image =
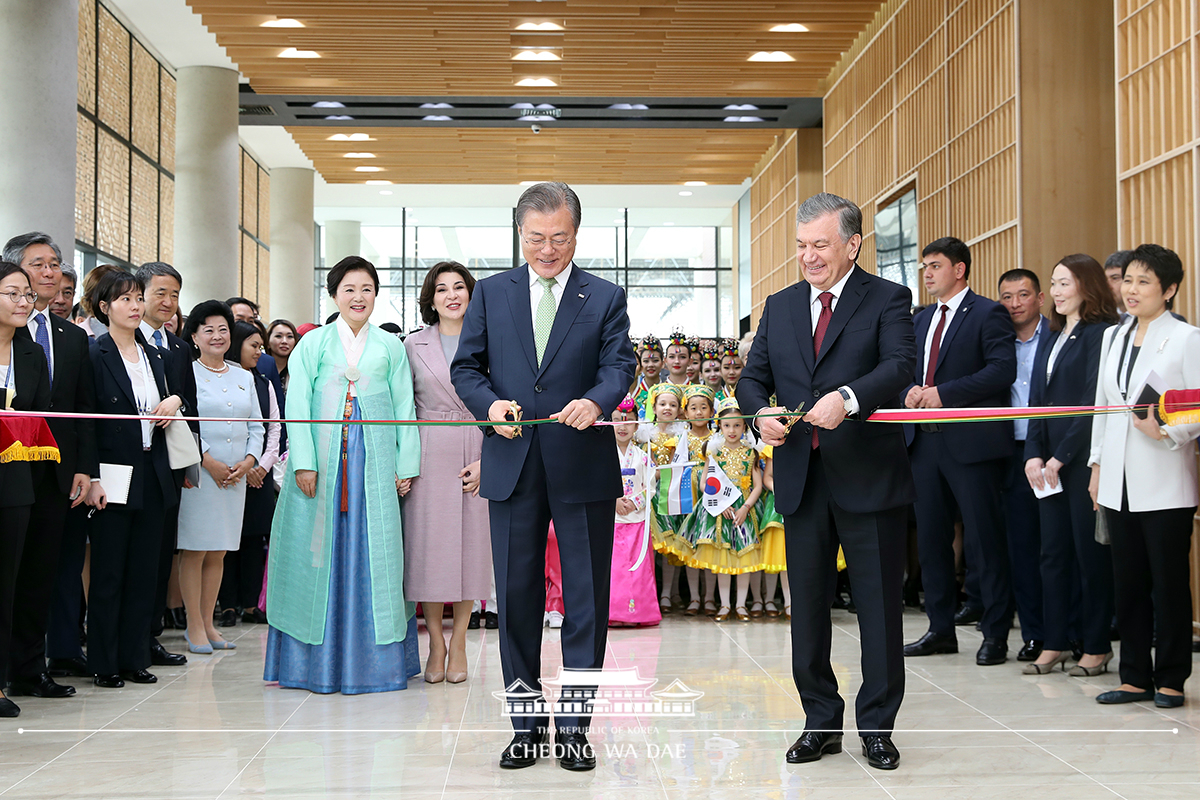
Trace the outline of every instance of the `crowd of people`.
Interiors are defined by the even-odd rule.
[[[856,527],[872,508],[840,494],[862,476],[838,454],[853,435],[858,459],[893,465],[860,496],[900,510],[869,524],[909,532],[885,554],[903,567],[910,604],[923,601],[929,631],[902,649],[909,659],[958,652],[957,626],[976,625],[983,633],[977,665],[1004,664],[1015,616],[1025,674],[1093,676],[1106,672],[1119,636],[1121,685],[1096,700],[1181,706],[1193,650],[1188,556],[1197,497],[1196,425],[1168,426],[1145,406],[1157,391],[1200,388],[1200,331],[1171,313],[1185,273],[1177,254],[1153,243],[1112,254],[1103,266],[1088,254],[1067,254],[1050,271],[1048,316],[1039,275],[1021,268],[1002,274],[994,301],[972,291],[970,247],[948,236],[924,247],[921,269],[931,305],[896,313],[872,282],[854,282],[854,233],[840,228],[800,250],[805,276],[821,295],[767,306],[758,336],[720,340],[673,334],[631,338],[623,300],[592,299],[602,288],[570,263],[579,202],[550,184],[517,213],[529,276],[478,284],[466,266],[449,260],[431,268],[418,296],[423,328],[404,337],[371,323],[380,280],[372,263],[352,255],[330,268],[326,287],[338,313],[323,325],[260,320],[256,303],[238,296],[179,309],[184,276],[166,263],[91,269],[80,281],[49,236],[34,231],[8,240],[0,267],[0,367],[7,409],[80,414],[48,419],[58,462],[0,462],[0,717],[20,714],[11,697],[67,698],[76,690],[55,678],[87,678],[104,689],[157,681],[150,668],[187,662],[158,642],[165,628],[182,629],[189,656],[237,648],[223,632],[238,624],[269,624],[264,679],[284,687],[350,694],[404,689],[409,679],[460,684],[468,678],[467,629],[501,627],[506,681],[537,677],[535,628],[565,625],[563,645],[603,654],[603,627],[656,625],[666,613],[744,621],[786,618],[818,659],[829,622],[811,606],[849,605],[873,616],[902,586],[886,566],[877,586]],[[860,424],[877,407],[916,409],[1135,405],[1134,412],[1013,421],[923,422],[903,428]],[[825,342],[856,333],[858,355],[905,374],[812,378],[811,399],[790,410],[779,400],[799,395],[777,375],[783,343],[818,376]],[[523,410],[580,431],[608,416],[612,433],[560,447],[549,428],[512,426]],[[597,371],[596,392],[565,390],[552,374],[560,349],[578,373]],[[788,760],[812,760],[835,750],[832,739],[800,740]],[[809,513],[834,544],[805,542],[794,521]],[[825,274],[828,239],[848,248],[849,268]],[[836,202],[799,221],[804,226],[854,216]],[[849,315],[877,301],[880,321],[846,326]],[[504,385],[502,377],[527,358],[529,387]],[[601,487],[589,487],[574,461],[605,469]],[[872,750],[872,766],[895,767],[889,744]],[[590,511],[618,489],[614,517]],[[501,766],[532,764],[509,746]],[[502,461],[519,448],[546,461]],[[807,703],[828,689],[818,681],[800,693]],[[895,662],[876,674],[895,692]],[[831,512],[810,508],[816,484]],[[421,666],[417,604],[427,632]],[[592,342],[616,369],[592,363]],[[543,531],[518,538],[517,519]],[[802,488],[776,490],[775,475]],[[590,768],[577,751],[567,768]],[[421,425],[361,424],[416,419]],[[788,555],[801,572],[788,581]]]

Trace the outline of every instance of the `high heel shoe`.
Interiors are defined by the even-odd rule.
[[[1069,670],[1069,675],[1075,677],[1092,677],[1097,676],[1108,671],[1108,664],[1112,659],[1114,655],[1112,651],[1110,651],[1104,655],[1101,663],[1093,667],[1087,667],[1077,664]]]
[[[1027,663],[1022,671],[1023,674],[1032,675],[1040,675],[1052,673],[1060,664],[1066,671],[1066,663],[1071,656],[1069,649],[1061,652],[1053,660],[1045,664],[1041,664],[1034,662]]]
[[[190,639],[185,628],[184,636],[190,652],[196,654],[212,654],[214,650],[213,646],[210,644],[193,644]]]
[[[468,673],[466,670],[460,671],[451,671],[447,666],[447,670],[445,674],[446,683],[455,684],[463,683],[467,679]],[[465,661],[465,653],[463,657]]]
[[[235,642],[224,640],[213,640],[209,640],[211,647],[215,650],[234,650],[238,647]]]
[[[431,684],[435,684],[443,682],[446,677],[446,671],[445,666],[448,656],[448,652],[443,652],[442,658],[435,660],[431,652],[427,662],[426,669],[424,675],[424,682]]]

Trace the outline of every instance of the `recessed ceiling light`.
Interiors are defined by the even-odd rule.
[[[389,180],[369,180],[365,181],[365,185],[390,185],[393,183]]]
[[[375,166],[359,166],[355,168],[355,172],[379,172],[384,171],[383,168]]]
[[[330,115],[325,117],[326,120],[336,120],[340,121],[349,120],[353,120],[355,117],[348,115]]]
[[[539,78],[525,78],[516,82],[516,85],[526,87],[554,87],[558,85],[555,81],[547,77],[541,77]]]
[[[644,110],[649,109],[647,105],[639,103],[629,104],[631,103],[616,103],[618,104],[613,104],[608,107],[611,110]]]
[[[764,122],[763,118],[755,116],[729,116],[724,118],[724,122],[733,123],[741,123]]]
[[[304,24],[298,20],[290,18],[280,18],[261,23],[259,27],[276,28],[305,28]]]
[[[724,110],[738,111],[741,110],[758,110],[758,106],[751,104],[732,104],[724,107]]]
[[[388,196],[393,195],[393,192],[389,190],[382,190],[378,193],[381,195]]]
[[[708,182],[699,180],[691,180],[684,183],[685,186],[706,186]]]
[[[564,30],[564,26],[554,22],[544,21],[542,22],[528,22],[519,24],[515,29],[523,31],[559,31]]]
[[[805,25],[798,23],[791,23],[789,24],[781,24],[773,26],[770,30],[772,32],[808,32],[809,30]]]
[[[320,54],[312,50],[299,50],[294,47],[289,47],[279,53],[278,57],[282,58],[311,59],[320,58]]]
[[[345,108],[345,104],[337,101],[319,101],[310,106],[314,108]]]
[[[371,153],[363,152],[350,152],[352,153],[347,153],[342,157],[347,158],[365,159],[376,158],[375,154]]]
[[[748,61],[755,62],[792,62],[796,59],[784,51],[759,51],[749,56]]]
[[[374,139],[365,133],[354,133],[350,134],[342,133],[338,133],[328,137],[328,141],[374,141]]]
[[[443,115],[427,115],[422,118],[423,121],[451,121],[453,118],[449,116]]]
[[[556,61],[561,60],[560,56],[549,50],[538,50],[529,49],[522,50],[512,56],[512,60],[527,61]]]
[[[445,102],[437,102],[433,103],[424,103],[419,106],[420,109],[451,109],[455,107],[453,105]]]
[[[693,192],[685,190],[678,192],[679,196],[684,197],[689,197],[693,195]]]

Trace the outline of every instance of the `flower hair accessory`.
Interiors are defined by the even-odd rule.
[[[661,354],[663,350],[662,344],[658,337],[653,334],[649,334],[640,340],[639,344],[639,348],[642,352],[649,351],[655,351]]]
[[[723,355],[722,351],[719,344],[716,340],[707,339],[699,341],[699,347],[702,361],[720,361]]]
[[[739,355],[740,344],[738,340],[730,338],[726,338],[721,343],[721,357],[732,357],[737,358]]]
[[[630,394],[627,394],[615,410],[628,413],[636,413],[637,409],[634,399]]]
[[[687,347],[690,351],[692,348],[691,339],[685,335],[681,329],[677,328],[672,330],[669,339],[669,346],[680,346]]]

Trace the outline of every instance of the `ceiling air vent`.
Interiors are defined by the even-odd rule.
[[[272,107],[267,105],[241,105],[239,108],[239,115],[246,116],[272,116],[276,113]]]

